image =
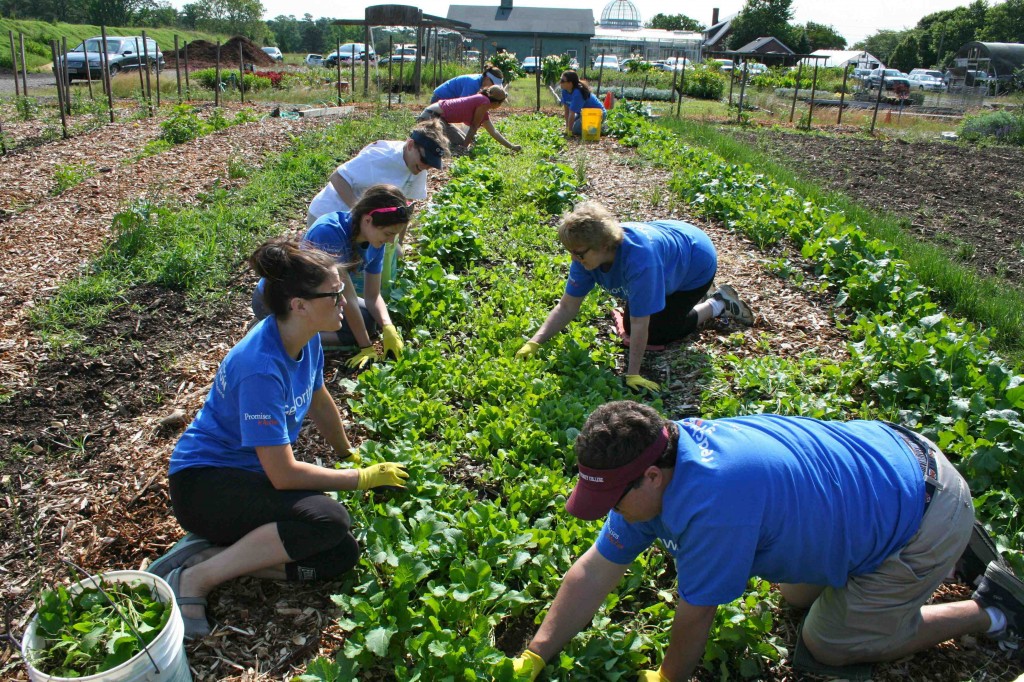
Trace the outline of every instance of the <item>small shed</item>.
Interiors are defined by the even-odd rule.
[[[502,50],[516,54],[520,62],[526,56],[533,54],[538,40],[542,40],[545,55],[565,53],[582,61],[586,49],[595,33],[594,15],[592,9],[573,9],[549,7],[515,7],[512,0],[501,0],[499,5],[449,5],[447,19],[469,24],[473,31],[485,35],[483,51],[488,57]]]
[[[775,37],[761,37],[733,51],[747,55],[760,57],[762,62],[769,65],[778,64],[792,64],[795,53],[787,46]]]
[[[819,61],[818,65],[824,68],[832,67],[843,68],[851,65],[855,68],[868,69],[885,68],[884,64],[878,58],[866,51],[846,50],[834,50],[820,49],[813,52],[811,56],[823,56],[828,58],[824,61]],[[807,65],[812,65],[815,60],[809,59],[800,60]]]

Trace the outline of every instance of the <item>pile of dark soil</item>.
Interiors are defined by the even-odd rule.
[[[220,46],[220,63],[222,67],[237,68],[239,60],[239,48],[241,47],[244,62],[259,67],[271,67],[277,64],[275,60],[262,51],[260,47],[244,36],[235,36]],[[202,40],[195,40],[187,45],[187,56],[190,70],[208,68],[217,66],[217,44]],[[184,68],[186,47],[182,47],[178,52],[168,52],[164,53],[166,68],[174,68],[179,59]]]

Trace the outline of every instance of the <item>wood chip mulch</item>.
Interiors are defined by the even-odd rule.
[[[240,271],[224,302],[202,308],[160,289],[142,288],[129,294],[126,306],[112,313],[96,337],[124,340],[110,356],[55,355],[29,325],[30,311],[93,257],[110,237],[110,217],[129,202],[144,196],[165,196],[188,202],[217,183],[224,187],[229,158],[253,164],[286,147],[291,136],[327,121],[268,119],[213,135],[137,163],[124,163],[158,132],[151,121],[105,127],[76,139],[22,152],[0,166],[0,209],[8,209],[0,220],[0,301],[8,312],[0,331],[0,384],[15,395],[0,405],[0,607],[5,631],[20,636],[30,616],[31,596],[40,583],[64,579],[68,574],[56,558],[65,557],[90,570],[140,567],[170,547],[183,534],[171,515],[166,483],[167,458],[181,430],[201,405],[217,364],[249,324],[250,275]],[[644,166],[631,151],[606,138],[597,144],[570,143],[566,158],[586,154],[587,195],[605,202],[620,219],[680,218],[695,223],[710,234],[720,253],[719,283],[730,282],[753,307],[757,321],[752,329],[717,323],[660,354],[648,353],[644,373],[667,387],[666,409],[682,413],[698,411],[705,356],[725,344],[737,355],[760,353],[794,356],[807,351],[837,359],[845,357],[845,337],[835,328],[828,298],[810,296],[769,273],[762,264],[773,257],[719,225],[703,222],[669,199],[666,173]],[[213,592],[209,611],[219,625],[212,636],[186,647],[196,680],[287,680],[318,655],[331,655],[345,643],[330,600],[338,584],[290,584],[242,578]],[[1023,671],[984,639],[964,638],[924,654],[876,668],[876,680],[1011,680]],[[107,169],[85,183],[54,197],[49,196],[53,164],[79,160]],[[27,677],[18,655],[7,649],[0,654],[0,679],[23,680]],[[791,647],[796,619],[785,612],[777,614],[775,633]],[[326,448],[303,431],[303,456],[325,456]],[[765,676],[779,681],[796,677],[785,659]],[[304,228],[304,207],[285,226],[294,233]],[[965,587],[952,585],[950,598],[963,598]],[[445,181],[445,174],[433,174],[430,189]]]

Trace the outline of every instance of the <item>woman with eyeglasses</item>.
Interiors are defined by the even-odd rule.
[[[495,129],[489,118],[489,113],[501,106],[507,97],[507,92],[500,86],[494,85],[483,89],[477,94],[471,96],[439,101],[428,106],[421,114],[418,120],[423,121],[436,120],[441,123],[452,147],[468,148],[473,144],[477,130],[482,127],[498,142],[513,151],[521,151],[521,146],[512,144]],[[464,124],[468,126],[468,132],[464,133],[454,124]]]
[[[602,103],[591,91],[587,83],[580,79],[576,71],[572,70],[567,70],[562,73],[560,80],[560,87],[562,91],[560,96],[563,106],[566,129],[566,135],[582,136],[582,110],[589,108],[600,109],[602,113],[602,135],[607,112]]]
[[[516,353],[516,358],[525,359],[536,353],[542,344],[566,327],[578,314],[584,299],[597,284],[625,303],[622,332],[629,350],[625,382],[631,389],[659,390],[658,384],[639,375],[647,345],[661,345],[684,338],[713,318],[725,313],[745,326],[753,325],[753,313],[730,285],[722,285],[708,297],[717,269],[717,253],[708,235],[694,225],[675,220],[619,223],[605,207],[596,202],[584,202],[563,218],[558,228],[558,237],[572,259],[563,296],[538,330]]]
[[[441,100],[454,99],[473,95],[493,85],[504,86],[504,75],[500,69],[489,62],[484,67],[482,74],[468,74],[455,77],[444,82],[434,90],[431,100],[431,104]]]
[[[380,360],[372,341],[380,330],[383,337],[384,354],[399,358],[405,345],[392,321],[381,291],[386,245],[394,242],[397,236],[405,230],[413,214],[413,209],[399,189],[391,185],[374,185],[367,189],[351,210],[329,213],[321,217],[308,228],[302,239],[303,244],[326,252],[335,257],[338,273],[345,287],[343,303],[344,318],[340,328],[320,332],[320,340],[327,347],[359,347],[360,351],[346,362],[350,368],[362,368],[372,360]],[[252,296],[252,310],[257,319],[262,319],[272,312],[265,300],[266,279],[262,278]],[[362,298],[353,282],[352,273],[357,272],[362,286]]]
[[[408,476],[402,464],[386,462],[359,469],[322,467],[295,459],[293,447],[306,414],[340,461],[358,462],[334,400],[324,384],[324,359],[319,334],[337,331],[341,324],[340,302],[347,288],[338,272],[334,255],[279,237],[258,247],[249,262],[266,283],[263,299],[271,314],[253,327],[221,362],[206,401],[175,447],[170,459],[169,488],[174,515],[189,534],[146,570],[168,580],[184,618],[186,638],[202,637],[211,631],[205,612],[207,594],[223,582],[242,576],[294,581],[324,580],[351,570],[359,558],[359,549],[346,508],[322,492],[365,489],[383,486],[402,487]]]

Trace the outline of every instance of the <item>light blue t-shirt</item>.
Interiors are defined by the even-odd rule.
[[[319,336],[315,334],[303,349],[298,360],[291,358],[285,350],[274,315],[269,316],[254,326],[246,336],[228,352],[217,371],[213,384],[204,404],[177,444],[171,456],[169,474],[188,468],[201,466],[234,468],[264,473],[254,447],[292,444],[297,440],[300,426],[309,408],[313,394],[323,385],[324,357]]]
[[[676,469],[663,498],[662,514],[647,522],[629,524],[615,511],[610,512],[595,545],[602,556],[615,563],[628,564],[657,538],[676,559],[679,596],[692,605],[708,606],[726,603],[740,596],[753,575],[774,582],[843,586],[851,575],[870,573],[888,556],[905,545],[920,526],[924,504],[924,481],[919,462],[899,436],[880,421],[824,422],[807,418],[755,415],[712,420],[688,419],[678,422],[680,433]]]
[[[584,108],[596,108],[604,111],[604,106],[592,91],[588,98],[584,98],[579,88],[575,88],[570,92],[563,90],[561,92],[561,103],[567,106],[570,110],[579,115]]]
[[[645,317],[664,310],[666,296],[676,292],[693,290],[710,282],[717,271],[717,254],[708,236],[698,228],[682,221],[664,220],[645,223],[621,223],[625,236],[617,250],[614,262],[606,273],[599,268],[587,270],[578,262],[572,261],[565,291],[568,295],[585,297],[597,283],[614,296],[627,301],[630,315],[634,317]]]
[[[353,250],[352,231],[352,217],[349,211],[340,211],[325,214],[315,221],[307,230],[302,238],[302,243],[324,251],[334,256],[337,263],[344,264],[357,260]],[[385,246],[375,247],[367,243],[356,244],[361,262],[359,272],[349,273],[358,294],[362,295],[364,285],[363,274],[380,274],[383,270]],[[265,281],[262,277],[256,286],[261,295],[265,286]]]
[[[482,87],[483,74],[468,74],[455,77],[444,82],[433,91],[433,100],[442,100],[466,97],[479,93]]]

